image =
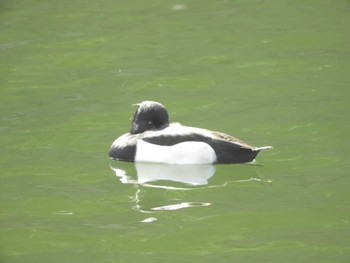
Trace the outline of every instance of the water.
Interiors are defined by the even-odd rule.
[[[1,4],[1,78],[0,99],[1,119],[0,262],[155,262],[159,261],[184,262],[348,262],[350,257],[349,165],[349,127],[349,3],[345,1],[145,1],[6,1]],[[147,99],[159,101],[167,106],[172,120],[188,125],[217,130],[232,134],[256,146],[273,145],[275,149],[259,153],[257,165],[220,165],[182,171],[179,167],[137,167],[133,164],[110,161],[107,156],[110,144],[118,136],[128,131],[134,108],[129,105]]]

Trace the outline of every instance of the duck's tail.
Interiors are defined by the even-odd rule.
[[[254,151],[259,152],[263,150],[271,149],[274,147],[272,146],[264,146],[262,147],[258,147],[254,149]]]

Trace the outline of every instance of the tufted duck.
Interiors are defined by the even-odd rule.
[[[109,156],[114,159],[132,162],[149,162],[179,164],[206,164],[215,163],[222,164],[251,162],[261,150],[270,149],[272,146],[258,147],[254,147],[232,136],[220,132],[186,126],[176,123],[169,124],[169,117],[166,109],[161,103],[152,101],[144,101],[138,104],[138,108],[133,117],[131,130],[114,141],[109,152]]]

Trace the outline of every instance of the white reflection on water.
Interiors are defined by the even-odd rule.
[[[216,165],[205,165],[201,164],[191,165],[178,165],[168,164],[146,163],[138,163],[125,165],[125,163],[113,161],[110,166],[116,175],[123,184],[131,184],[136,186],[135,194],[131,198],[133,205],[133,209],[142,213],[158,213],[164,211],[172,211],[186,208],[207,207],[211,205],[211,202],[193,202],[185,200],[177,199],[162,200],[159,196],[159,192],[148,190],[145,188],[155,188],[173,191],[186,191],[207,188],[227,187],[228,181],[218,185],[208,185],[208,180],[215,175],[216,169]],[[250,178],[243,180],[237,180],[233,182],[247,182],[251,181],[270,182],[257,178]],[[139,222],[148,223],[156,222],[158,218],[154,217],[150,217]],[[155,199],[158,202],[170,202],[167,204],[154,204]],[[134,165],[136,172],[127,173]]]
[[[168,182],[176,182],[185,184],[191,186],[198,186],[207,185],[209,180],[215,173],[216,169],[214,165],[182,165],[162,164],[140,163],[135,163],[135,167],[137,172],[137,179],[133,179],[132,177],[128,175],[126,171],[120,168],[111,166],[111,168],[120,179],[121,182],[125,184],[140,184],[144,186],[159,188],[179,190],[188,190],[191,188],[182,188],[170,186]],[[153,185],[149,183],[161,181],[164,183],[161,185]]]
[[[172,211],[187,208],[211,206],[211,202],[200,202],[182,201],[178,203],[167,204],[148,208],[143,208],[147,202],[145,199],[146,191],[139,186],[150,188],[159,188],[161,189],[177,191],[200,189],[203,187],[222,187],[226,185],[208,186],[208,180],[215,174],[216,168],[214,165],[177,165],[165,164],[143,163],[135,163],[136,177],[128,174],[126,170],[122,169],[122,163],[116,162],[118,163],[113,162],[110,167],[123,184],[132,184],[137,186],[136,192],[131,198],[134,204],[133,209],[143,213],[155,213],[163,211]],[[155,217],[150,217],[139,222],[150,223],[159,220]],[[174,186],[174,184],[179,183],[183,185],[179,186]]]
[[[182,202],[178,204],[168,205],[159,207],[155,207],[151,209],[157,211],[168,210],[176,210],[184,208],[196,207],[207,206],[211,205],[211,203],[193,202]]]

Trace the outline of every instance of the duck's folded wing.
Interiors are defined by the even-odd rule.
[[[226,163],[224,164],[233,163],[241,163],[250,162],[254,160],[258,152],[252,147],[244,143],[230,141],[214,138],[207,143],[213,148],[217,156],[217,163]]]
[[[208,136],[204,134],[196,133],[186,133],[182,134],[177,134],[165,135],[165,134],[154,136],[146,136],[141,139],[149,143],[166,146],[171,146],[180,143],[190,141],[204,142],[211,146],[215,152],[217,156],[217,163],[238,163],[249,162],[253,161],[258,152],[254,150],[254,148],[249,145],[242,142],[238,140],[228,140],[228,137],[224,138],[224,134],[219,134],[222,136]]]
[[[164,134],[158,135],[160,134],[154,134],[157,136],[147,135],[149,136],[145,136],[141,139],[149,143],[165,146],[171,146],[179,143],[191,141],[203,142],[207,142],[211,140],[211,138],[210,137],[195,133],[185,133],[183,134],[172,134],[166,135],[168,134]]]

